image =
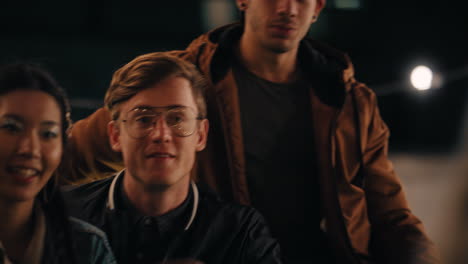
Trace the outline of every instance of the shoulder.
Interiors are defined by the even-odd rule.
[[[364,84],[356,81],[354,81],[352,90],[350,92],[351,98],[354,102],[353,108],[357,108],[353,111],[358,111],[359,115],[359,118],[363,124],[369,125],[375,122],[373,127],[377,129],[376,131],[384,132],[385,133],[389,133],[388,129],[381,117],[378,105],[378,100],[375,92]]]
[[[70,226],[72,230],[73,233],[81,234],[85,234],[85,237],[94,237],[106,244],[108,245],[107,238],[106,234],[100,229],[97,227],[89,223],[74,217],[69,217]]]
[[[354,80],[352,80],[352,88],[355,95],[355,96],[361,100],[366,100],[364,101],[375,103],[377,99],[377,97],[374,91],[365,84],[361,82]]]
[[[242,33],[242,26],[238,23],[232,23],[212,30],[198,37],[191,42],[186,49],[187,54],[190,61],[197,66],[201,73],[213,83],[216,83],[224,77],[228,71],[233,57],[232,47],[239,40]]]
[[[61,190],[70,215],[89,221],[91,217],[94,218],[99,218],[98,216],[102,215],[106,205],[109,189],[112,182],[115,176],[78,186],[64,186]]]
[[[201,238],[205,241],[210,241],[214,244],[219,244],[220,249],[225,250],[231,259],[235,256],[239,257],[233,263],[241,259],[246,263],[281,263],[280,258],[280,250],[278,242],[272,235],[262,215],[255,209],[251,207],[239,204],[224,201],[211,194],[207,194],[202,189],[200,192],[200,215],[196,229],[197,229]]]
[[[212,217],[213,221],[219,220],[224,222],[228,222],[232,225],[239,226],[246,226],[254,224],[263,224],[264,220],[261,214],[254,208],[249,206],[243,205],[233,202],[228,202],[222,199],[215,193],[211,189],[206,186],[202,186],[198,185],[200,194],[200,209],[205,213]]]
[[[63,186],[61,190],[65,198],[65,199],[82,198],[88,196],[92,194],[106,193],[109,189],[112,182],[115,176],[107,178],[89,183],[79,185],[75,185]]]
[[[112,263],[116,263],[110,245],[104,232],[98,228],[86,222],[70,216],[69,220],[72,233],[75,244],[76,255],[74,256],[78,258],[78,263],[106,263],[110,264]]]

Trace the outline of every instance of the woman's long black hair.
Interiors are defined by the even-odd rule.
[[[46,240],[44,246],[44,254],[42,263],[76,263],[73,248],[69,223],[63,198],[58,188],[58,182],[56,172],[54,174],[39,193],[35,200],[42,206],[45,215],[47,226]],[[70,114],[70,106],[64,91],[50,74],[37,65],[24,63],[18,63],[5,65],[0,67],[0,96],[18,90],[30,90],[41,91],[46,93],[54,98],[58,104],[61,112],[63,150],[65,146],[67,139],[67,132],[71,125]]]

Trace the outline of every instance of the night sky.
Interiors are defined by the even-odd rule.
[[[427,64],[444,77],[468,67],[468,17],[462,1],[445,1],[425,0],[395,1],[361,0],[361,8],[346,10],[334,8],[333,1],[329,1],[327,8],[321,15],[318,23],[312,26],[311,35],[349,54],[355,65],[357,79],[366,83],[378,93],[381,113],[391,130],[391,150],[418,152],[449,152],[455,150],[462,132],[459,126],[464,122],[468,96],[468,75],[446,82],[441,88],[422,92],[413,90],[407,85],[411,68],[419,64]],[[2,1],[0,8],[0,62],[29,61],[39,62],[52,72],[73,99],[87,99],[100,103],[110,81],[113,71],[136,56],[148,52],[183,48],[194,38],[205,31],[201,22],[202,6],[200,1],[141,1],[79,0],[55,1]],[[84,117],[93,110],[75,107],[73,114],[75,120]]]

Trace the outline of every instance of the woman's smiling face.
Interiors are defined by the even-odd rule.
[[[44,92],[37,90],[19,89],[0,95],[0,199],[12,201],[24,201],[33,200],[50,178],[60,163],[63,151],[61,111],[55,98]]]

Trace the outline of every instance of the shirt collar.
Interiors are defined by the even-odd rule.
[[[126,195],[122,192],[118,186],[120,184],[120,180],[123,176],[125,170],[122,170],[116,175],[112,181],[108,194],[107,204],[107,208],[112,211],[116,209],[116,201],[115,197],[120,193],[122,197]],[[187,222],[184,227],[184,231],[189,229],[196,215],[198,209],[199,199],[199,194],[198,189],[195,183],[191,180],[191,192],[193,195],[193,199],[191,211],[190,216]],[[181,206],[184,207],[183,211],[184,211],[190,208],[185,208],[189,205],[183,206],[187,203],[189,199],[185,199],[187,200],[180,206],[174,210],[160,217],[163,222],[168,222],[163,220],[170,218],[175,214],[179,215],[178,210]],[[130,203],[129,201],[124,201],[129,198],[123,197],[124,207],[118,209],[125,209],[125,204]],[[131,211],[133,206],[130,206]]]

